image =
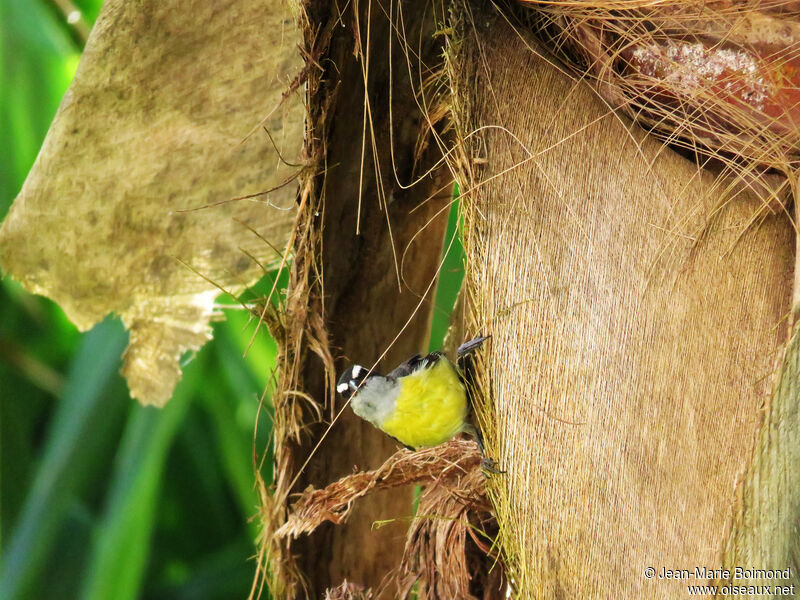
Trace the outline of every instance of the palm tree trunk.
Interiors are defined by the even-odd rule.
[[[761,549],[740,555],[771,560],[742,567],[781,568],[792,567],[789,537],[798,511],[782,482],[795,467],[787,463],[798,443],[796,428],[782,431],[778,422],[761,428],[788,330],[786,317],[791,307],[794,237],[786,215],[767,214],[754,219],[764,205],[754,195],[713,178],[613,113],[584,82],[575,82],[557,69],[532,38],[515,30],[491,8],[464,8],[459,40],[450,51],[461,143],[472,160],[463,171],[468,294],[473,328],[492,334],[492,351],[486,365],[484,418],[490,448],[508,474],[491,480],[502,545],[520,598],[625,597],[674,598],[687,593],[686,585],[714,580],[712,573],[697,581],[658,580],[660,569],[720,568],[733,531]],[[778,465],[754,453],[760,431],[776,444],[770,455]],[[794,422],[798,397],[793,387],[781,410]],[[776,535],[781,540],[777,552],[766,550]],[[797,372],[792,361],[783,380]],[[741,519],[742,489],[748,501]],[[774,512],[755,516],[760,507]]]
[[[397,447],[397,443],[349,411],[335,394],[333,374],[341,372],[347,362],[387,369],[409,356],[427,349],[432,305],[452,191],[452,177],[437,163],[442,155],[437,145],[419,146],[425,125],[418,107],[421,80],[432,74],[405,67],[389,70],[388,51],[402,57],[404,50],[387,17],[374,3],[338,3],[317,2],[307,5],[303,16],[308,72],[308,112],[306,153],[315,168],[301,186],[301,213],[290,285],[284,355],[289,358],[276,415],[278,476],[276,497],[285,501],[286,492],[300,492],[308,486],[322,487],[354,470],[377,468]],[[408,516],[412,513],[412,489],[375,493],[359,505],[347,524],[336,528],[328,524],[282,548],[283,582],[285,594],[291,598],[303,591],[313,599],[346,580],[377,590],[384,576],[401,561]],[[415,47],[421,64],[435,64],[442,51],[432,37],[434,22],[423,5],[405,8],[403,23],[410,43],[426,39],[422,47]],[[308,409],[298,420],[297,390],[316,402],[325,419],[318,421]],[[373,524],[380,519],[400,519],[377,530]],[[290,433],[301,424],[305,430],[297,437]]]

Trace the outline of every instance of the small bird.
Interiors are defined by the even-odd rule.
[[[442,352],[433,352],[424,357],[418,354],[410,358],[385,376],[375,373],[360,365],[351,366],[340,376],[336,390],[349,400],[354,412],[410,449],[416,449],[435,446],[445,442],[464,431],[475,438],[484,457],[484,466],[493,471],[493,461],[485,457],[482,439],[477,429],[468,421],[470,404],[465,378],[470,367],[469,355],[479,349],[488,337],[483,336],[466,342],[457,349],[457,365],[453,364]]]

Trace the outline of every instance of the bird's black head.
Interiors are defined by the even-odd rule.
[[[359,365],[355,365],[345,370],[339,379],[336,390],[346,398],[349,398],[359,387],[363,381],[367,378],[369,371],[368,369]]]

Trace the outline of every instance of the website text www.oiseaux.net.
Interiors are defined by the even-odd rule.
[[[788,581],[792,578],[791,568],[781,569],[761,569],[737,567],[730,569],[711,569],[704,567],[696,567],[692,569],[670,569],[662,566],[660,570],[648,566],[643,572],[646,579],[657,580],[697,582],[687,584],[688,596],[716,596],[789,597],[795,595],[795,584]],[[718,583],[712,584],[712,580]]]

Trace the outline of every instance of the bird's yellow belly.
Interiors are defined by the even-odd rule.
[[[382,423],[381,428],[404,444],[415,448],[435,446],[448,440],[463,429],[467,411],[466,396],[465,391],[454,369],[445,359],[441,359],[435,366],[427,370],[419,371],[398,380],[401,386],[394,412]]]

